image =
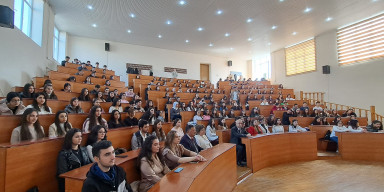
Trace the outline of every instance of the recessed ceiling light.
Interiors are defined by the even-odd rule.
[[[270,28],[273,30],[274,30],[278,27],[274,25]]]
[[[292,35],[296,35],[297,33],[298,32],[293,32]]]
[[[266,44],[270,46],[272,44],[269,42],[270,43]]]
[[[167,25],[171,25],[172,23],[172,21],[171,20],[167,20],[166,23]]]
[[[208,45],[211,47],[214,45],[211,43]]]
[[[252,22],[254,20],[250,18],[249,18],[245,21],[248,23]]]
[[[280,2],[284,2],[284,0],[279,0]]]
[[[235,49],[231,47],[230,50],[231,50]]]
[[[249,38],[246,40],[251,41],[252,41],[252,38]]]
[[[185,40],[186,43],[190,43],[189,42],[188,38],[187,40]]]
[[[88,5],[87,7],[89,10],[93,10],[93,6],[92,5]]]
[[[331,21],[332,20],[334,19],[332,17],[328,17],[324,20],[327,22]]]
[[[133,13],[131,13],[130,16],[131,18],[135,18],[137,16]]]
[[[312,8],[308,7],[306,7],[306,10],[305,8],[304,13],[308,13],[312,11]]]
[[[225,33],[225,37],[229,37],[231,35],[229,33]]]
[[[159,33],[158,38],[162,38],[162,34],[161,36]]]
[[[128,29],[127,32],[128,33],[132,33],[132,31]]]
[[[97,24],[91,24],[93,25],[91,26],[96,28],[97,26]]]
[[[205,29],[201,27],[198,27],[197,30],[199,31],[203,31]]]
[[[216,14],[219,15],[220,15],[224,12],[221,10],[217,10]]]
[[[186,3],[186,1],[182,0],[181,0],[177,3],[180,5],[185,5]]]

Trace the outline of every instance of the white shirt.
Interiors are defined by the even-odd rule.
[[[213,141],[219,138],[218,137],[216,134],[216,130],[213,126],[213,129],[209,124],[206,129],[206,135],[210,141]]]
[[[299,132],[299,130],[302,132],[306,132],[307,130],[306,129],[301,127],[298,125],[297,124],[296,128],[291,125],[289,125],[289,132],[291,132],[295,133]]]
[[[264,125],[266,126],[266,130],[263,126],[262,127],[260,123],[258,126],[262,131],[263,134],[270,133],[270,132],[267,125],[265,123]]]
[[[212,145],[209,140],[206,136],[206,135],[201,136],[199,135],[195,135],[195,138],[197,143],[200,147],[204,149],[211,148],[212,146]]]
[[[315,109],[319,111],[323,111],[322,107],[318,106],[320,107],[315,106],[314,108],[313,106],[313,110],[315,110]]]
[[[340,127],[336,126],[333,126],[333,127],[330,137],[335,137],[336,136],[336,132],[346,132],[350,131],[348,127],[347,129],[345,126]]]
[[[274,133],[284,133],[284,127],[281,125],[276,125],[278,126],[274,125],[273,124],[272,131]]]
[[[15,144],[20,142],[21,140],[21,134],[20,136],[21,130],[21,126],[17,127],[13,129],[10,141],[11,144]],[[28,127],[28,129],[31,134],[32,139],[30,140],[32,141],[37,139],[37,133],[34,127]],[[41,129],[44,135],[44,130],[42,126],[41,125]]]
[[[111,106],[109,109],[109,113],[112,113],[113,110],[118,110],[120,113],[123,112],[123,108],[120,106],[116,108],[115,106]]]
[[[39,115],[48,114],[52,114],[52,110],[49,106],[48,109],[49,107],[49,111],[46,111],[43,106],[38,108],[41,110],[39,111],[38,112]],[[27,108],[34,108],[32,104],[31,104],[26,107]]]

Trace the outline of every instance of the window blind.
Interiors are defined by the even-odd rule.
[[[316,69],[316,58],[315,41],[312,37],[312,39],[308,40],[305,41],[295,45],[285,48],[286,70],[286,74],[287,76],[299,74],[307,72],[315,71]]]

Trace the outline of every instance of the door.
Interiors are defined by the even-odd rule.
[[[209,81],[210,80],[209,75],[210,73],[209,68],[209,64],[200,64],[200,80],[205,80]]]

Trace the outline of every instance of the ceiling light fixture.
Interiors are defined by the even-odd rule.
[[[208,45],[211,47],[214,45],[211,43]]]
[[[93,9],[92,5],[88,5],[87,7],[89,10],[93,10]]]
[[[254,20],[250,18],[249,18],[245,21],[248,23],[250,23]]]
[[[284,2],[284,0],[279,0],[280,2]]]
[[[246,40],[251,41],[252,41],[252,38],[249,38]]]
[[[235,49],[231,47],[230,50],[231,50]]]
[[[185,5],[186,3],[186,1],[182,0],[181,0],[177,3],[180,5]]]
[[[278,27],[274,25],[270,28],[273,30],[274,30]]]
[[[296,35],[297,33],[298,32],[293,32],[292,35]]]
[[[216,14],[219,15],[220,15],[224,12],[221,10],[217,10]]]
[[[328,17],[324,20],[327,22],[331,21],[332,20],[334,19],[332,17]]]
[[[203,31],[205,29],[201,27],[198,27],[197,30],[199,31]]]
[[[96,28],[97,26],[97,24],[92,24],[92,27]]]
[[[304,13],[308,13],[312,11],[312,8],[308,7],[306,7],[306,10],[305,8]]]
[[[131,33],[133,32],[129,29],[128,28],[127,33]]]
[[[266,45],[270,46],[272,44],[270,42]]]
[[[225,37],[229,37],[231,35],[229,33],[225,33]]]
[[[135,18],[137,16],[135,14],[131,13],[130,16],[131,18]]]
[[[159,33],[158,38],[162,38],[162,34],[161,36]]]
[[[190,43],[189,42],[188,38],[187,40],[185,40],[186,43]]]
[[[168,20],[166,22],[167,25],[171,25],[172,23],[172,21]]]

